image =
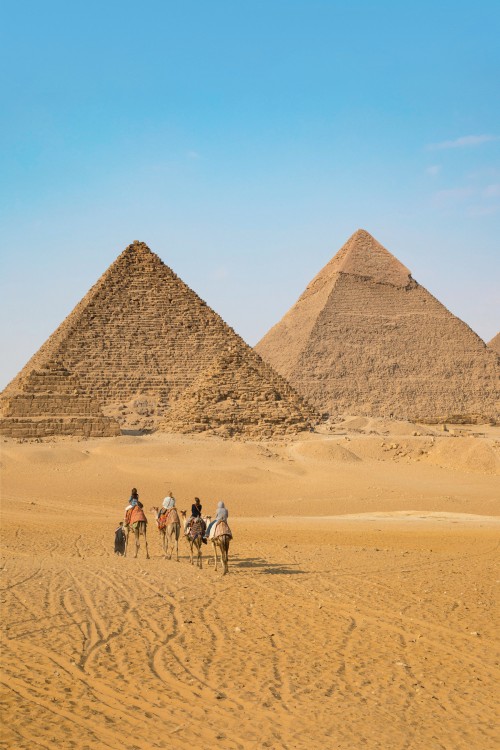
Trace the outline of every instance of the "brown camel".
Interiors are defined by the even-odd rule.
[[[127,556],[129,535],[131,530],[134,532],[135,540],[135,553],[134,558],[137,558],[140,545],[139,539],[142,534],[144,537],[146,552],[146,559],[150,558],[148,549],[147,536],[147,519],[141,507],[137,506],[128,511],[125,520],[125,525],[126,539],[124,556]]]
[[[194,565],[194,550],[196,547],[197,553],[197,566],[202,569],[202,556],[201,552],[203,535],[204,535],[206,528],[206,522],[201,518],[195,518],[190,527],[188,527],[186,517],[186,511],[181,511],[184,529],[184,533],[190,548],[190,563]]]
[[[171,559],[175,544],[176,554],[176,560],[179,561],[178,542],[180,534],[180,520],[176,509],[174,508],[167,512],[167,519],[168,523],[161,524],[158,507],[154,506],[150,510],[155,512],[159,532],[161,537],[162,549],[163,549],[165,558]]]
[[[211,540],[213,546],[215,561],[215,565],[214,570],[217,571],[218,565],[218,559],[217,550],[219,550],[223,569],[223,575],[228,574],[228,559],[229,547],[232,536],[231,532],[228,526],[224,521],[220,521],[218,526],[223,525],[222,529],[219,530],[223,533],[218,533],[219,529],[216,528],[215,535]]]

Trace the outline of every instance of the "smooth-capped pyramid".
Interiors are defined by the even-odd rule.
[[[488,342],[488,346],[494,350],[499,354],[500,354],[500,332],[498,333],[497,333],[495,337]]]
[[[212,310],[143,243],[137,241],[126,248],[6,389],[3,396],[8,396],[18,389],[19,382],[31,371],[40,369],[55,358],[77,377],[82,390],[101,404],[105,415],[116,417],[124,430],[154,429],[167,420],[171,408],[196,381],[202,389],[202,374],[210,371],[213,362],[225,354],[232,354],[235,365],[227,370],[226,377],[239,401],[247,390],[245,371],[239,363],[247,360],[257,375],[252,381],[253,395],[258,399],[271,392],[279,396],[271,405],[274,417],[262,416],[260,428],[256,427],[253,402],[238,412],[239,424],[238,434],[244,434],[248,422],[253,434],[278,434],[305,429],[315,416],[312,408],[276,373]],[[204,421],[205,430],[212,431],[212,420]],[[222,420],[218,416],[214,427],[220,428]],[[181,429],[188,429],[184,414]]]
[[[377,416],[389,416],[426,421],[499,419],[499,358],[469,327],[450,312],[411,277],[410,272],[366,231],[358,230],[312,281],[296,303],[256,346],[257,352],[320,410],[332,414],[343,412]]]
[[[10,390],[10,395],[2,396],[2,415],[0,419],[0,434],[18,438],[36,438],[54,436],[108,437],[121,434],[117,420],[104,416],[96,399],[89,395],[84,394],[76,376],[71,374],[61,363],[51,360],[37,370],[33,370],[16,380],[16,387]]]

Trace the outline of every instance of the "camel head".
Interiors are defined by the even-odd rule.
[[[183,519],[187,518],[186,517],[186,510],[181,510],[180,513]]]

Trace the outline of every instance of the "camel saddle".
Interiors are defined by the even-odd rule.
[[[229,536],[232,540],[232,533],[226,521],[222,520],[215,525],[214,533],[211,535],[211,539],[215,539],[221,536]]]
[[[180,520],[176,508],[172,508],[161,513],[157,519],[158,529],[161,530],[172,524],[180,524]]]
[[[193,520],[189,529],[188,530],[188,535],[191,539],[193,541],[199,536],[203,537],[205,533],[206,529],[206,525],[204,520],[200,517],[193,519]]]
[[[143,521],[147,524],[147,519],[145,515],[143,510],[139,506],[135,506],[126,512],[125,519],[125,526],[130,526],[137,522]]]

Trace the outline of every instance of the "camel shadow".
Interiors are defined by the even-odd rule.
[[[297,568],[298,564],[294,563],[281,564],[277,563],[271,563],[263,558],[257,557],[250,557],[242,558],[235,556],[232,561],[231,566],[234,568],[249,568],[257,571],[258,573],[266,575],[298,575],[305,574],[308,572]]]

